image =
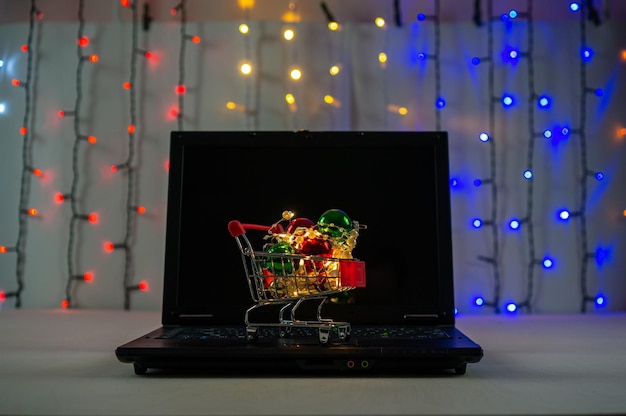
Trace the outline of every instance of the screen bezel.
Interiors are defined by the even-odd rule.
[[[198,146],[224,146],[245,148],[251,146],[272,148],[288,142],[292,146],[295,140],[303,150],[313,151],[320,146],[399,146],[407,150],[432,152],[435,166],[436,216],[437,235],[435,243],[438,254],[439,286],[439,301],[437,310],[400,307],[395,309],[388,306],[360,308],[352,305],[348,316],[358,316],[367,321],[369,316],[375,321],[401,321],[405,323],[421,323],[449,325],[454,323],[453,271],[449,175],[448,132],[358,132],[336,131],[332,132],[310,131],[265,131],[255,132],[233,131],[173,131],[170,137],[170,160],[168,190],[162,323],[168,325],[214,323],[217,319],[221,322],[241,323],[241,313],[253,304],[221,306],[217,308],[179,305],[178,288],[181,247],[180,235],[181,231],[182,193],[184,177],[183,172],[186,149]],[[237,164],[236,155],[233,155],[232,166]],[[339,305],[329,305],[332,309]],[[243,267],[239,263],[234,267]]]

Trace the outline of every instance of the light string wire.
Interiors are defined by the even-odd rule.
[[[34,111],[32,107],[33,83],[37,76],[39,66],[33,66],[33,38],[36,30],[35,23],[35,16],[40,14],[35,0],[32,0],[29,15],[29,27],[26,47],[27,59],[26,80],[22,84],[25,91],[25,106],[22,125],[23,132],[22,159],[22,167],[18,216],[18,234],[15,247],[5,248],[5,251],[16,252],[16,279],[17,289],[4,294],[4,298],[15,298],[15,307],[19,309],[22,305],[22,293],[25,287],[24,278],[26,256],[25,248],[28,230],[27,224],[28,214],[28,206],[32,174],[32,155],[34,120]]]
[[[290,61],[289,66],[291,67],[298,66],[299,57],[298,54],[298,49],[294,42],[300,42],[301,35],[298,29],[300,18],[298,4],[298,0],[289,0],[288,5],[288,9],[292,18],[293,22],[292,22],[296,38],[288,42]],[[292,127],[294,130],[298,128],[299,119],[298,102],[301,98],[299,93],[300,91],[299,86],[300,80],[293,80],[293,94],[295,97],[295,107],[290,107],[292,116]]]
[[[436,131],[441,131],[441,112],[446,103],[442,96],[441,73],[441,61],[440,57],[441,51],[441,23],[440,0],[434,0],[434,11],[433,15],[428,16],[421,14],[418,15],[418,20],[432,20],[434,27],[434,53],[430,54],[418,53],[418,59],[429,60],[433,60],[434,62],[435,99],[435,127]]]
[[[139,286],[131,284],[133,279],[133,253],[132,249],[134,220],[137,209],[134,202],[135,196],[136,169],[133,165],[135,156],[135,139],[137,118],[136,97],[137,57],[139,53],[145,54],[138,46],[138,37],[139,17],[136,2],[132,2],[129,6],[131,10],[132,27],[131,31],[132,35],[130,70],[130,77],[129,81],[131,87],[129,91],[130,117],[130,125],[128,131],[128,154],[125,162],[119,167],[125,167],[127,171],[127,185],[125,219],[125,231],[123,242],[114,246],[116,248],[122,248],[124,255],[124,271],[123,276],[124,298],[124,309],[128,311],[131,307],[131,294],[139,288]],[[144,20],[149,18],[147,14],[149,10],[145,10]]]
[[[88,215],[81,212],[79,208],[78,186],[80,181],[79,164],[79,153],[82,141],[84,141],[84,137],[80,132],[80,113],[83,95],[82,76],[83,66],[89,59],[82,54],[82,47],[78,41],[77,48],[76,89],[76,95],[74,107],[71,113],[73,117],[74,141],[72,153],[72,180],[71,189],[68,197],[70,204],[72,214],[69,226],[69,235],[67,253],[67,259],[68,275],[65,292],[64,306],[69,308],[74,306],[73,295],[73,291],[74,283],[83,280],[83,275],[78,275],[75,271],[75,264],[77,261],[76,243],[79,221],[82,222],[88,219]],[[84,0],[79,0],[78,15],[79,23],[77,39],[82,39],[84,34],[85,19],[84,16]]]
[[[528,0],[527,5],[527,12],[518,14],[518,17],[526,17],[527,23],[527,52],[520,53],[520,57],[525,57],[527,64],[527,77],[529,97],[527,110],[528,112],[527,120],[528,124],[528,144],[526,162],[526,169],[530,172],[534,172],[534,150],[536,142],[536,138],[542,135],[535,131],[535,102],[538,97],[535,87],[534,35],[533,6],[533,0]],[[518,308],[525,308],[528,313],[532,313],[532,300],[534,292],[534,273],[537,266],[542,264],[542,260],[536,259],[536,256],[533,215],[534,195],[534,181],[532,177],[527,180],[526,195],[526,212],[524,216],[520,221],[523,226],[527,236],[528,258],[526,282],[527,283],[526,296],[522,301],[517,303]]]
[[[245,76],[244,95],[244,110],[246,129],[250,131],[251,130],[256,129],[255,115],[255,111],[251,108],[252,104],[252,76]],[[251,6],[247,5],[244,8],[244,22],[248,29],[248,33],[243,34],[244,56],[245,62],[251,63],[252,61],[250,33],[251,28],[250,13]],[[256,71],[252,72],[256,74]]]
[[[496,158],[497,154],[496,149],[495,116],[495,107],[500,98],[495,96],[495,75],[494,52],[494,21],[496,20],[493,14],[493,0],[487,1],[487,13],[489,17],[487,28],[488,33],[487,40],[487,57],[479,60],[488,62],[488,89],[490,99],[488,109],[489,118],[488,122],[489,128],[489,139],[487,142],[489,146],[489,177],[481,181],[481,184],[490,185],[491,208],[489,219],[483,222],[483,225],[490,227],[492,247],[490,256],[481,255],[477,256],[478,260],[482,261],[491,265],[493,280],[493,298],[490,300],[485,299],[482,306],[492,307],[497,315],[501,312],[500,306],[501,288],[501,274],[497,207],[498,203],[497,169]],[[479,26],[479,20],[475,15],[475,23]],[[476,9],[480,8],[478,3]]]
[[[580,222],[579,233],[580,231],[581,266],[580,270],[581,304],[581,313],[587,312],[587,305],[591,302],[595,302],[596,298],[589,294],[587,277],[588,273],[588,262],[596,257],[595,253],[589,252],[587,228],[587,218],[586,209],[588,190],[588,179],[595,173],[589,170],[587,156],[587,95],[595,91],[588,86],[587,75],[587,66],[585,60],[581,58],[580,69],[580,115],[579,128],[573,132],[578,134],[580,149],[580,166],[581,170],[580,185],[580,199],[578,212],[570,214],[571,216],[578,217]],[[593,21],[597,25],[599,25],[599,16],[589,0],[583,3],[583,9],[587,10],[587,17],[581,9],[580,18],[580,38],[581,48],[587,48],[587,28],[586,17]]]
[[[387,73],[388,57],[387,56],[385,62],[381,63],[380,62],[381,68],[383,88],[383,99],[384,109],[383,113],[384,117],[383,122],[383,129],[387,130],[389,126],[389,108],[390,104],[389,97],[389,85]],[[389,31],[386,22],[385,25],[382,29],[384,30],[383,39],[383,52],[388,55],[389,39]],[[389,2],[388,2],[385,9],[385,23],[388,16],[392,16],[390,11],[391,7]]]
[[[186,0],[181,0],[177,8],[180,12],[180,36],[181,36],[179,52],[179,73],[178,88],[184,88],[185,76],[185,62],[186,44],[188,37],[186,30],[187,28],[187,17]],[[184,103],[184,98],[186,93],[182,91],[178,91],[178,112],[177,116],[178,130],[183,131]]]

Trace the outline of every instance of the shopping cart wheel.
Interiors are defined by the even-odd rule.
[[[256,327],[247,327],[246,330],[246,338],[248,342],[256,342],[258,337],[258,328]]]
[[[330,327],[323,327],[319,328],[319,339],[320,343],[324,344],[328,342],[330,337]]]
[[[282,338],[290,338],[292,334],[292,328],[290,327],[281,327],[279,330],[279,337]]]
[[[338,329],[338,336],[341,341],[345,341],[349,339],[350,335],[350,326],[348,325],[344,326],[340,326],[336,329]]]

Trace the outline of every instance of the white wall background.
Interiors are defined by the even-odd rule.
[[[308,129],[313,130],[435,130],[435,61],[417,59],[418,52],[434,53],[435,23],[415,21],[416,13],[432,13],[433,1],[404,2],[404,26],[395,27],[388,2],[327,2],[344,26],[341,32],[329,32],[316,2],[301,1],[295,39],[291,44],[282,40],[280,15],[290,2],[258,1],[249,13],[250,34],[247,40],[236,29],[246,16],[232,1],[221,9],[216,2],[191,2],[186,32],[203,38],[199,45],[186,42],[184,130]],[[626,126],[626,62],[622,56],[626,47],[625,17],[615,13],[598,27],[588,22],[585,33],[595,56],[586,66],[588,84],[604,90],[602,98],[588,93],[585,120],[588,167],[606,174],[602,182],[589,179],[586,213],[589,250],[602,247],[610,254],[602,265],[590,258],[586,273],[581,274],[581,223],[575,218],[567,223],[555,221],[556,209],[580,207],[581,173],[580,136],[575,134],[557,144],[542,137],[534,142],[533,222],[537,257],[548,254],[556,260],[552,270],[534,269],[531,303],[533,313],[580,312],[583,286],[593,296],[604,293],[608,303],[598,311],[626,310],[625,250],[626,222],[626,139],[618,130]],[[125,231],[127,175],[110,173],[109,166],[127,160],[130,95],[121,85],[130,78],[132,34],[131,12],[115,2],[86,1],[84,34],[91,39],[83,53],[99,55],[99,63],[83,65],[79,131],[99,138],[94,146],[82,142],[78,157],[78,206],[85,212],[98,212],[98,225],[81,224],[76,235],[76,249],[71,258],[77,271],[94,271],[95,281],[73,285],[73,306],[81,308],[123,308],[123,255],[103,252],[102,242],[122,240]],[[548,10],[537,3],[534,48],[527,50],[528,22],[521,18],[509,25],[493,22],[495,93],[515,93],[518,105],[508,110],[495,106],[496,180],[501,283],[499,306],[523,300],[528,294],[528,246],[524,230],[513,232],[506,230],[507,219],[526,213],[528,182],[523,179],[530,139],[529,105],[534,105],[525,58],[516,65],[504,63],[499,55],[507,44],[533,54],[535,93],[548,94],[554,99],[549,111],[533,111],[535,132],[566,124],[574,130],[581,125],[580,20],[568,10],[569,1],[554,1]],[[27,200],[40,214],[27,220],[22,308],[57,308],[65,297],[68,274],[69,205],[54,203],[55,192],[68,193],[73,179],[74,118],[59,119],[57,110],[73,110],[77,93],[77,65],[78,1],[38,2],[49,18],[38,22],[32,46],[36,79],[31,80],[32,164],[44,171],[44,178],[32,178]],[[451,175],[465,185],[452,191],[456,299],[460,313],[494,313],[493,307],[476,308],[472,302],[477,295],[493,300],[495,284],[491,266],[476,257],[493,253],[490,229],[473,229],[470,224],[473,217],[489,217],[491,209],[491,186],[473,187],[473,179],[489,177],[489,145],[478,141],[478,135],[489,128],[489,84],[486,65],[471,65],[472,56],[487,56],[488,29],[471,23],[471,1],[445,1],[441,29],[441,92],[448,104],[441,112],[441,128],[450,134]],[[147,208],[147,215],[135,217],[132,250],[132,281],[148,280],[151,290],[132,294],[132,309],[160,309],[165,230],[168,140],[178,122],[167,114],[178,98],[174,91],[179,77],[180,19],[163,12],[178,3],[151,2],[156,18],[148,32],[138,29],[139,46],[154,52],[159,59],[148,62],[140,58],[137,68],[136,201]],[[0,27],[0,100],[6,107],[0,118],[0,245],[15,246],[19,233],[19,199],[23,166],[23,137],[19,135],[26,109],[24,89],[11,86],[11,79],[26,77],[28,60],[19,47],[27,42],[29,5],[12,2]],[[16,255],[10,252],[0,255],[0,290],[9,293],[16,290]],[[248,79],[238,74],[238,62],[249,56],[256,70]],[[305,73],[297,85],[287,79],[287,67],[297,63]],[[226,110],[227,100],[247,105],[256,115]],[[525,11],[527,0],[498,4],[497,14],[513,6]],[[292,113],[283,98],[288,91],[296,95],[298,110]],[[343,104],[338,109],[323,103],[324,94],[333,94]],[[376,15],[387,17],[388,29],[381,30],[371,22]],[[339,61],[344,69],[336,78],[329,75],[328,68]],[[389,105],[406,106],[407,116],[387,111]],[[377,57],[384,50],[389,57],[385,70]],[[0,308],[14,308],[16,299],[8,297]]]

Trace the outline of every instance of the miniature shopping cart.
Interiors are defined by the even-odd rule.
[[[313,256],[285,253],[274,253],[266,251],[255,251],[246,234],[247,229],[273,232],[282,231],[280,224],[269,226],[242,223],[234,220],[228,224],[229,232],[235,239],[241,253],[245,273],[254,305],[245,311],[246,339],[251,343],[257,340],[259,327],[277,327],[280,338],[288,338],[292,336],[294,328],[310,328],[317,329],[320,343],[327,344],[331,337],[331,331],[335,332],[340,341],[349,340],[351,324],[321,317],[322,308],[330,296],[365,286],[365,262],[354,259],[342,259],[320,256]],[[277,305],[282,305],[279,309],[277,322],[250,322],[251,313],[257,309]],[[309,301],[318,302],[316,318],[307,320],[298,319],[297,313],[300,306]]]

